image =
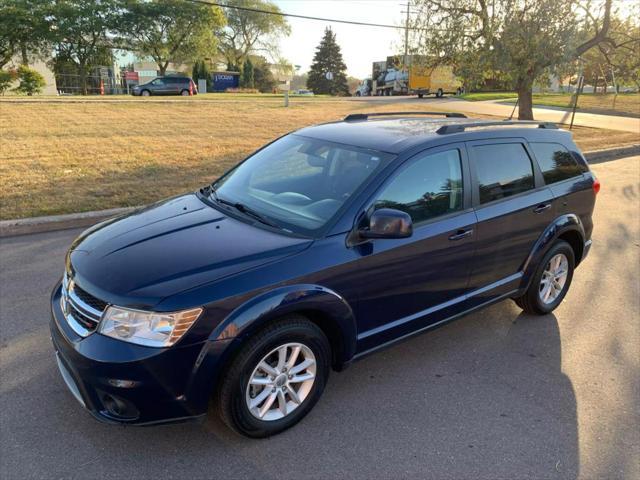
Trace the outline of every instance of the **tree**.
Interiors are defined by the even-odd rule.
[[[506,76],[518,93],[519,119],[533,119],[532,104],[532,90],[534,81],[548,69],[573,60],[608,39],[611,11],[611,0],[607,0],[597,9],[589,0],[579,3],[575,0],[495,0],[491,2],[484,0],[417,0],[418,17],[413,26],[419,26],[416,51],[426,55],[432,64],[451,63],[459,69],[461,64],[478,72],[490,70],[497,71]],[[587,37],[578,35],[580,31],[589,33]]]
[[[249,10],[241,10],[233,8],[226,8],[227,23],[220,35],[218,50],[229,65],[241,66],[249,55],[261,53],[275,54],[277,50],[277,43],[278,37],[290,34],[290,28],[284,16],[272,15]],[[224,4],[234,6],[280,13],[279,7],[267,0],[224,0]]]
[[[70,64],[74,65],[79,77],[80,88],[82,94],[87,95],[87,79],[91,66],[91,60],[111,45],[106,34],[117,26],[119,17],[118,0],[95,0],[91,1],[77,0],[57,0],[53,9],[50,20],[52,24],[56,26],[54,39],[55,55],[56,60],[62,59]]]
[[[18,52],[21,56],[22,64],[29,65],[29,54],[39,54],[49,42],[51,34],[46,18],[52,7],[52,2],[48,0],[1,0],[0,5],[0,68],[8,63]]]
[[[43,76],[35,70],[24,65],[20,65],[17,70],[19,85],[13,90],[17,92],[25,94],[30,96],[41,92],[46,85],[46,82]]]
[[[266,93],[272,92],[275,87],[277,82],[265,57],[252,55],[251,59],[253,67],[254,83],[254,87],[261,92]]]
[[[0,70],[0,95],[4,95],[14,81],[17,77],[17,72],[14,70]]]
[[[122,20],[118,28],[122,36],[121,43],[126,44],[142,55],[151,57],[157,64],[161,76],[165,74],[169,63],[189,62],[215,55],[217,42],[215,33],[225,24],[224,15],[219,7],[179,0],[123,0],[123,11]]]
[[[309,73],[307,83],[307,87],[317,94],[344,95],[349,95],[349,91],[346,74],[346,66],[343,60],[339,45],[336,42],[336,36],[330,28],[326,28],[325,33],[316,51]],[[332,74],[332,79],[327,78],[328,73]]]
[[[254,68],[250,58],[247,58],[244,63],[242,70],[242,87],[247,88],[254,88]]]

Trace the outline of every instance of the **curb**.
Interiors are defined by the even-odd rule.
[[[606,161],[624,157],[640,155],[640,143],[628,146],[609,149],[586,152],[584,155],[590,164],[595,164]]]
[[[69,229],[80,227],[87,227],[93,225],[102,221],[134,210],[140,207],[126,207],[98,211],[94,211],[71,214],[35,217],[0,221],[0,238]]]
[[[101,221],[123,214],[128,213],[140,207],[126,207],[99,211],[95,211],[72,214],[26,218],[0,221],[0,238],[70,229],[74,228],[91,226]],[[583,153],[589,163],[594,164],[628,156],[640,155],[640,144],[610,149],[594,151]]]

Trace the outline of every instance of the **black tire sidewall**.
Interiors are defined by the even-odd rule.
[[[329,374],[331,359],[330,349],[327,339],[319,328],[310,322],[292,325],[267,333],[239,357],[241,364],[239,370],[232,381],[231,398],[228,399],[232,421],[239,432],[250,437],[264,437],[276,434],[292,426],[302,419],[315,405],[323,393]],[[307,397],[300,406],[290,414],[280,420],[268,421],[263,421],[256,418],[251,414],[246,404],[245,397],[248,382],[253,371],[260,360],[268,353],[279,346],[291,342],[302,343],[312,350],[316,358],[317,365],[315,382]]]
[[[573,275],[575,267],[575,255],[571,246],[566,241],[559,241],[553,245],[545,255],[539,264],[528,291],[529,301],[534,308],[541,313],[550,313],[558,307],[568,292],[571,285]],[[540,298],[539,293],[539,288],[543,273],[548,263],[552,257],[558,253],[562,253],[567,257],[569,266],[566,281],[563,290],[555,301],[549,304],[545,304]]]

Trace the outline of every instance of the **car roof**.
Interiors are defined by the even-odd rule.
[[[456,141],[465,140],[460,136],[469,137],[469,133],[474,132],[476,138],[478,132],[496,131],[504,133],[507,127],[511,136],[517,137],[527,135],[525,129],[529,131],[536,130],[531,128],[532,124],[523,122],[497,122],[493,120],[466,118],[418,118],[410,116],[386,117],[346,120],[322,124],[304,128],[294,132],[296,134],[327,141],[396,154],[433,140],[452,139]],[[442,126],[474,126],[467,132],[463,129],[449,128],[450,132],[443,132]],[[537,126],[549,128],[556,128],[548,124],[541,123]]]

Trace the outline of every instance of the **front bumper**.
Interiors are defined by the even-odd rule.
[[[195,419],[206,414],[209,399],[216,381],[219,369],[230,341],[207,341],[195,344],[165,348],[152,348],[127,343],[95,333],[83,338],[76,334],[67,323],[60,306],[61,286],[57,285],[52,294],[50,330],[59,368],[65,382],[76,399],[99,420],[110,423],[145,424],[165,423]]]

